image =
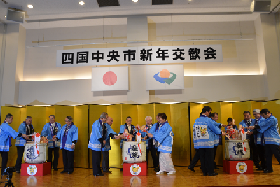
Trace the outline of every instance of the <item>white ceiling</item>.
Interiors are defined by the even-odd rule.
[[[121,6],[117,7],[105,7],[99,8],[96,0],[82,0],[86,3],[83,7],[78,4],[79,0],[6,0],[9,4],[5,4],[0,0],[0,21],[5,21],[5,17],[8,7],[17,8],[27,12],[26,22],[35,22],[47,20],[50,21],[65,19],[90,19],[106,17],[112,18],[113,17],[123,17],[131,15],[167,15],[174,14],[172,15],[185,14],[217,14],[240,13],[252,13],[250,11],[252,0],[194,0],[190,1],[186,0],[173,0],[173,5],[152,5],[151,0],[140,0],[136,3],[132,2],[132,0],[119,0]],[[27,8],[27,4],[31,4],[35,7],[32,9]]]

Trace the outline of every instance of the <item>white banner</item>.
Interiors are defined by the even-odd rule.
[[[194,45],[192,46],[153,46],[133,47],[111,48],[86,48],[71,50],[57,50],[57,56],[56,67],[71,67],[86,66],[105,65],[128,64],[152,64],[173,63],[196,62],[223,62],[222,45]]]
[[[123,66],[125,67],[93,67],[92,70],[92,91],[100,91],[119,90],[128,90],[128,66]]]
[[[184,70],[183,65],[146,65],[146,90],[161,90],[180,89],[184,89]]]

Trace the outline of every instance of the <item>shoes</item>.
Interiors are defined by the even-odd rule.
[[[16,171],[16,173],[20,173],[20,171]]]
[[[210,176],[214,176],[218,175],[218,173],[214,173],[216,172],[209,174],[207,175]]]
[[[113,172],[109,171],[103,171],[103,173],[107,173],[111,174]]]
[[[203,176],[207,176],[207,173],[203,173]]]
[[[94,175],[95,176],[105,176],[103,175],[105,174],[102,173]]]
[[[266,173],[272,173],[273,171],[274,170],[270,170],[264,169],[263,172]]]
[[[194,172],[195,172],[194,168],[191,168],[189,165],[188,169]]]
[[[165,173],[162,171],[160,171],[155,173],[158,175],[163,174]]]
[[[62,174],[67,172],[63,170],[64,171],[59,172]]]
[[[257,171],[260,171],[265,170],[261,167],[257,168]]]
[[[72,174],[74,171],[70,171],[72,172],[68,172],[68,174]]]
[[[176,174],[176,171],[170,171],[172,172],[168,172],[167,175],[168,175]]]
[[[155,167],[154,171],[157,172],[159,172],[161,170],[157,167]]]
[[[54,171],[58,171],[57,167],[56,169],[55,167]]]

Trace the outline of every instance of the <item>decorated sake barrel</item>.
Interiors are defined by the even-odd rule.
[[[24,159],[26,163],[35,164],[37,164],[45,162],[47,159],[47,147],[48,147],[46,143],[39,144],[35,145],[34,143],[27,143],[25,146]]]
[[[225,159],[228,160],[248,160],[250,157],[250,152],[249,141],[247,140],[226,140],[225,143]]]
[[[143,141],[139,144],[135,141],[124,141],[123,143],[123,147],[122,152],[123,162],[130,163],[141,162],[146,161],[146,145]]]

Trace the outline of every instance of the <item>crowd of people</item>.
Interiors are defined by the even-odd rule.
[[[172,151],[173,137],[172,127],[168,124],[166,113],[159,113],[156,117],[158,122],[152,125],[152,116],[145,117],[146,125],[140,127],[139,125],[136,126],[132,125],[132,118],[128,116],[125,124],[120,126],[120,133],[115,133],[111,127],[113,120],[106,112],[103,112],[97,120],[93,123],[88,148],[92,150],[92,167],[94,176],[104,176],[104,172],[112,173],[109,170],[109,150],[111,150],[110,139],[121,139],[120,147],[122,148],[123,141],[134,141],[137,133],[141,133],[141,137],[146,143],[147,154],[146,155],[146,159],[148,162],[148,154],[151,153],[153,160],[153,165],[157,174],[162,174],[166,171],[168,175],[177,173],[174,168],[171,156]],[[54,171],[58,171],[59,148],[62,152],[64,168],[60,173],[65,173],[72,174],[74,171],[74,154],[75,146],[78,140],[78,128],[74,125],[72,116],[67,116],[65,119],[65,125],[61,127],[61,124],[56,122],[54,115],[49,115],[49,123],[45,124],[40,136],[47,137],[48,141],[48,162],[50,162]],[[34,130],[31,116],[27,116],[24,122],[20,126],[17,133],[10,125],[13,121],[13,115],[9,113],[0,127],[0,151],[2,158],[2,167],[1,174],[3,175],[5,169],[8,161],[8,153],[11,146],[11,138],[16,139],[16,144],[18,156],[15,167],[17,173],[20,173],[23,155],[24,153],[26,144],[31,143]],[[100,167],[101,157],[101,152],[103,157],[102,166],[102,171]]]
[[[165,113],[159,113],[156,117],[157,122],[152,125],[152,116],[145,117],[146,125],[140,127],[132,125],[132,118],[128,116],[125,124],[120,126],[120,130],[117,134],[111,127],[113,123],[113,119],[104,111],[97,120],[93,124],[88,147],[92,152],[92,167],[94,176],[104,176],[104,172],[112,173],[109,170],[109,150],[111,150],[110,139],[121,139],[120,144],[122,150],[124,141],[134,141],[138,132],[146,144],[146,160],[148,164],[148,156],[150,152],[153,160],[153,166],[156,174],[176,174],[171,156],[174,135]],[[272,165],[272,155],[274,155],[280,163],[280,154],[279,146],[280,140],[277,120],[268,109],[255,109],[253,112],[255,119],[252,119],[249,111],[244,111],[244,120],[239,123],[239,131],[245,131],[247,140],[249,140],[251,160],[253,160],[257,170],[261,170],[265,173],[273,172]],[[230,137],[226,130],[233,129],[237,130],[234,119],[228,118],[228,124],[224,125],[216,122],[218,119],[218,113],[212,112],[211,107],[205,106],[193,126],[193,140],[196,153],[188,168],[195,173],[194,167],[199,159],[201,162],[201,168],[204,176],[214,176],[218,174],[213,170],[217,167],[215,162],[216,150],[218,146],[222,144],[221,134],[225,136],[227,141]],[[54,115],[49,115],[49,122],[44,125],[41,135],[48,138],[48,162],[51,162],[52,168],[57,171],[59,152],[59,147],[62,151],[64,169],[61,173],[73,174],[74,170],[74,152],[76,144],[78,140],[78,128],[74,125],[72,116],[65,117],[65,125],[61,127],[61,124],[56,122]],[[11,143],[11,138],[16,139],[16,144],[18,156],[15,167],[16,172],[20,173],[23,155],[25,150],[25,145],[31,141],[34,130],[31,116],[27,116],[24,122],[20,126],[17,133],[10,125],[13,121],[13,115],[9,113],[0,127],[0,153],[2,157],[2,167],[1,172],[2,176],[8,160],[8,154]],[[101,158],[103,154],[102,169],[100,168]],[[225,132],[221,129],[225,126]]]
[[[249,143],[250,151],[250,160],[253,160],[257,170],[263,170],[264,173],[269,173],[273,172],[272,165],[272,155],[274,155],[280,164],[280,154],[279,145],[280,141],[278,124],[277,120],[268,109],[254,109],[253,112],[255,119],[252,119],[249,111],[243,111],[244,119],[239,124],[239,132],[243,131],[244,132]],[[188,167],[191,171],[195,172],[194,168],[199,159],[201,162],[201,168],[204,176],[216,176],[214,169],[217,168],[215,161],[214,163],[217,146],[221,144],[221,135],[226,136],[226,140],[237,137],[238,136],[237,132],[230,136],[228,135],[227,130],[232,129],[237,130],[234,119],[230,118],[226,121],[229,123],[225,125],[216,122],[218,119],[218,113],[212,112],[211,107],[205,106],[202,110],[200,117],[196,119],[193,128],[193,137],[194,147],[196,150],[195,156]],[[225,126],[225,131],[220,129]]]

